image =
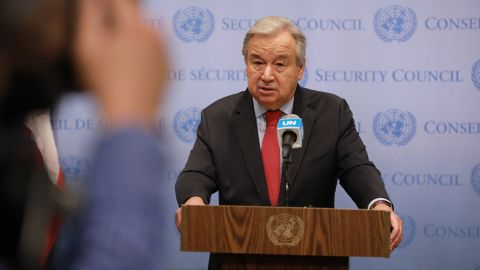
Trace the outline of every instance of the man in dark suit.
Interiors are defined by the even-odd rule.
[[[355,128],[352,114],[345,100],[332,94],[302,88],[296,82],[302,78],[305,65],[305,35],[285,17],[267,17],[258,21],[246,35],[243,46],[248,82],[248,90],[218,100],[203,110],[195,144],[184,169],[177,179],[176,192],[179,205],[201,205],[208,204],[212,193],[219,191],[219,203],[225,205],[283,205],[285,200],[285,183],[281,182],[281,162],[276,135],[272,136],[280,115],[297,114],[304,122],[303,148],[292,149],[293,167],[289,192],[290,206],[333,207],[337,179],[359,208],[391,211],[391,251],[399,245],[402,237],[402,221],[394,212],[379,172],[369,159],[364,145]],[[176,217],[177,227],[181,222],[181,212],[177,210]]]

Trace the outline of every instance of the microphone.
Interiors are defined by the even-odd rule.
[[[298,115],[294,114],[290,114],[282,117],[278,122],[277,127],[277,137],[279,142],[281,142],[282,150],[282,156],[284,159],[290,156],[291,150],[293,148],[302,148],[303,126],[302,119]]]
[[[284,203],[286,207],[290,205],[289,195],[289,191],[291,183],[291,174],[293,167],[291,152],[292,148],[302,148],[303,126],[302,119],[297,115],[291,114],[283,117],[278,121],[277,128],[277,138],[279,142],[281,141],[283,162],[282,177],[285,182],[285,199]]]

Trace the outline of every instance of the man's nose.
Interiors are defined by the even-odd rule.
[[[265,68],[261,77],[262,80],[266,82],[272,81],[274,80],[273,71],[272,67],[269,65],[268,64]]]

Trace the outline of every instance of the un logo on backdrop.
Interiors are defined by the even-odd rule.
[[[416,227],[414,219],[411,216],[403,214],[399,214],[399,217],[402,219],[403,223],[403,237],[401,242],[399,246],[399,248],[405,248],[410,245],[410,243],[414,240],[416,232]]]
[[[471,76],[472,76],[472,80],[475,86],[479,91],[480,89],[480,60],[477,60],[472,67]]]
[[[408,143],[413,137],[416,131],[416,121],[414,116],[409,112],[404,112],[396,109],[392,109],[385,112],[380,112],[375,116],[373,126],[373,130],[376,137],[382,144],[389,146],[394,144],[399,145],[404,145]]]
[[[480,195],[480,163],[479,163],[472,169],[471,176],[471,183],[474,190]]]
[[[407,41],[414,33],[416,29],[417,25],[417,21],[415,12],[412,9],[394,5],[384,8],[379,9],[376,13],[374,19],[374,25],[375,31],[379,38],[386,42],[391,42],[395,40],[401,42]]]
[[[193,42],[191,41],[204,42],[209,38],[213,32],[215,25],[213,14],[207,9],[203,9],[198,7],[190,7],[178,10],[175,14],[173,20],[173,28],[175,33],[178,38],[185,42]]]
[[[73,186],[77,185],[86,178],[88,174],[90,169],[90,165],[87,159],[76,156],[67,156],[60,159],[60,164],[63,174],[68,185]]]
[[[197,108],[189,108],[187,109],[178,111],[174,117],[173,127],[176,134],[182,141],[186,143],[193,143],[196,137],[196,132],[201,119],[201,110]]]

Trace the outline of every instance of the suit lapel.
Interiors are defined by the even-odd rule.
[[[240,146],[248,172],[261,199],[266,205],[270,204],[264,175],[263,164],[261,158],[261,154],[258,137],[258,133],[252,98],[246,90],[241,97],[235,109],[232,121],[235,132],[237,136],[237,140]]]
[[[314,125],[316,120],[314,112],[309,106],[310,101],[308,100],[307,95],[300,86],[298,86],[295,95],[294,103],[293,108],[293,113],[298,115],[302,119],[304,132],[303,139],[302,148],[292,150],[293,168],[292,182],[291,184],[293,188],[301,163],[304,157],[305,152],[309,142]]]

